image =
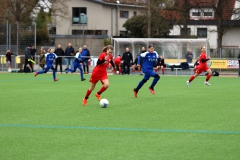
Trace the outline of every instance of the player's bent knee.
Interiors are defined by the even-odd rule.
[[[156,75],[155,73],[154,78],[160,79],[160,77],[157,73]]]
[[[142,82],[145,83],[147,82],[147,79],[143,79]]]

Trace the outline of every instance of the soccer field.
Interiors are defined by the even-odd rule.
[[[84,75],[87,81],[80,81],[79,74],[57,74],[58,82],[53,82],[51,74],[39,75],[35,77],[31,74],[15,73],[11,74],[0,74],[0,116],[0,160],[24,160],[28,159],[41,160],[79,159],[86,160],[175,160],[239,160],[240,156],[240,107],[239,100],[240,78],[211,77],[210,82],[211,86],[204,85],[205,77],[197,77],[187,89],[186,82],[190,76],[162,76],[155,88],[156,95],[152,95],[148,89],[153,79],[149,80],[138,93],[138,98],[133,97],[133,89],[143,77],[138,75],[121,76],[117,75],[109,76],[110,86],[100,97],[109,99],[109,108],[101,108],[94,94],[101,88],[100,82],[88,99],[88,106],[82,106],[82,99],[90,85],[89,79],[91,75]]]

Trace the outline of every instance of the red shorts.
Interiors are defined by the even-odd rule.
[[[115,61],[115,65],[118,66],[122,65],[121,64],[121,61]]]
[[[209,67],[205,65],[201,66],[203,65],[200,65],[196,68],[195,73],[201,74],[202,72],[206,72],[209,68]]]
[[[100,80],[103,85],[103,82],[102,81],[106,79],[108,79],[107,73],[100,73],[92,72],[92,74],[90,80],[91,83],[95,84]]]

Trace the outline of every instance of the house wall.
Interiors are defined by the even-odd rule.
[[[237,45],[240,49],[240,28],[238,27],[233,27],[224,34],[222,44],[224,46],[229,46],[229,47],[233,46],[237,47]]]
[[[223,35],[222,39],[222,43],[223,47],[232,47],[236,48],[236,47],[240,48],[240,28],[238,27],[232,27]],[[211,50],[212,49],[216,49],[217,47],[217,37],[218,35],[216,31],[217,31],[217,26],[210,25],[208,26],[204,25],[200,25],[198,26],[189,26],[187,27],[191,29],[191,35],[197,35],[197,28],[207,28],[208,32],[207,34],[207,38],[209,42]],[[175,25],[171,31],[170,29],[170,35],[180,35],[180,27],[176,25],[176,27]]]
[[[117,15],[117,6],[111,5],[104,5],[83,0],[71,0],[71,3],[68,3],[68,13],[64,19],[59,17],[56,18],[56,34],[59,35],[72,35],[72,30],[74,29],[79,30],[83,30],[83,26],[80,24],[72,24],[72,7],[86,7],[87,9],[87,25],[84,25],[84,30],[108,30],[107,34],[109,37],[114,36],[119,36],[120,32],[119,31],[125,31],[125,27],[122,27],[128,18],[120,18],[119,13],[118,13]],[[120,10],[129,11],[129,17],[130,19],[133,15],[133,11],[137,12],[137,14],[140,14],[139,8],[129,7],[119,5],[119,11],[120,13]],[[118,27],[118,31],[115,30],[117,30]]]

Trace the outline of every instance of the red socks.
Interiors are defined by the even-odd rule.
[[[102,88],[98,91],[98,95],[100,92],[100,94],[106,90],[107,88],[106,89],[103,85]]]
[[[189,80],[190,83],[193,79],[194,81],[195,76],[191,76]]]
[[[91,93],[90,89],[89,91],[88,89],[85,96],[85,99],[89,99],[88,98]]]
[[[206,81],[208,81],[211,77],[212,76],[208,74],[206,77]]]

